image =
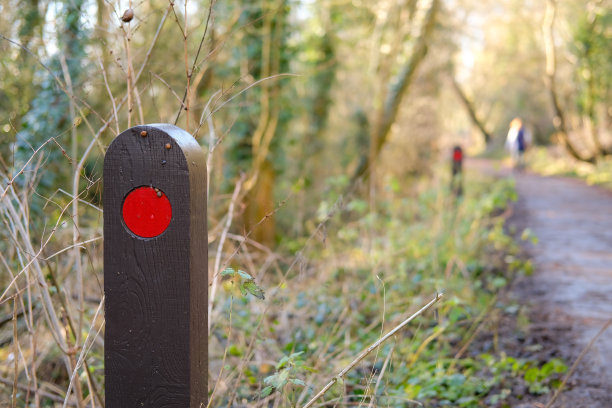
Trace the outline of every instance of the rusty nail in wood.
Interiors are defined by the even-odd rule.
[[[165,146],[166,149],[168,150],[172,148],[172,145],[170,143],[166,143]]]
[[[147,135],[147,131],[144,130],[140,132],[141,137],[146,137]]]

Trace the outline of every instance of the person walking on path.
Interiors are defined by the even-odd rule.
[[[526,149],[527,141],[527,133],[524,127],[521,119],[517,117],[511,121],[506,141],[506,147],[510,152],[513,165],[516,168],[522,168],[524,165],[524,153]]]

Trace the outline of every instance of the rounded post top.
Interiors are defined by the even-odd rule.
[[[118,135],[109,146],[108,150],[110,150],[114,143],[124,137],[136,136],[145,140],[161,132],[168,136],[184,151],[190,151],[196,149],[201,151],[201,147],[195,138],[189,133],[183,129],[171,124],[165,123],[155,123],[153,124],[138,125],[128,129]]]

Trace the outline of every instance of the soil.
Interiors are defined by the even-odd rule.
[[[570,367],[580,353],[612,317],[612,191],[587,185],[580,180],[558,177],[545,177],[525,172],[516,172],[487,160],[470,160],[468,169],[515,179],[519,200],[514,206],[510,222],[519,233],[526,227],[539,239],[536,244],[522,242],[525,252],[532,260],[534,267],[533,274],[517,278],[510,289],[510,297],[530,310],[527,339],[519,339],[524,351],[531,344],[540,344],[547,357],[561,357]],[[553,407],[591,408],[612,407],[612,328],[608,328],[596,341],[580,362],[562,394]],[[551,395],[513,405],[523,407],[543,407]]]

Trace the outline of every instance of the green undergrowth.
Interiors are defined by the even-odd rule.
[[[458,406],[462,407],[505,406],[526,396],[546,393],[556,386],[565,367],[561,361],[541,362],[513,356],[499,345],[499,321],[511,309],[500,300],[500,295],[515,275],[531,273],[531,262],[520,257],[518,246],[505,230],[508,205],[517,198],[513,182],[470,175],[464,186],[465,195],[457,199],[449,192],[447,179],[441,176],[421,183],[408,193],[393,178],[375,200],[339,198],[345,184],[343,180],[329,180],[329,200],[321,203],[318,220],[312,224],[309,238],[284,240],[281,244],[286,254],[239,260],[244,271],[259,261],[263,266],[243,275],[249,283],[253,277],[265,292],[265,300],[256,299],[231,279],[225,281],[219,312],[212,329],[210,351],[212,406],[302,406],[367,347],[433,298],[436,293],[444,292],[442,301],[370,354],[334,386],[318,403],[328,401],[327,407],[362,405],[401,407],[410,406]]]
[[[573,159],[559,147],[538,147],[531,150],[526,157],[528,168],[533,171],[546,176],[562,176],[580,178],[590,185],[599,185],[612,190],[612,157],[605,157],[600,159],[596,164],[592,164],[578,161]]]

